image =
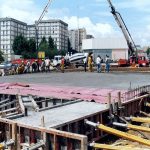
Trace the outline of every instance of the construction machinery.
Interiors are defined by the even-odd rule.
[[[120,59],[118,63],[120,67],[121,66],[131,65],[133,66],[137,64],[139,65],[137,66],[145,66],[149,65],[149,61],[147,60],[145,56],[138,56],[138,52],[137,47],[134,42],[132,37],[123,19],[121,15],[118,11],[117,12],[114,6],[113,7],[111,0],[107,0],[109,4],[111,9],[111,13],[112,13],[115,19],[123,34],[127,42],[129,54],[129,58],[128,60],[122,59]]]
[[[48,0],[48,2],[45,7],[43,11],[38,20],[38,21],[35,22],[35,30],[36,36],[35,34],[36,38],[36,49],[38,52],[38,26],[41,21],[48,10],[49,7],[52,0]]]

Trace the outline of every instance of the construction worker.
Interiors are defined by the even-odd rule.
[[[91,73],[93,70],[93,60],[92,53],[90,53],[88,57],[88,68]]]
[[[110,69],[110,59],[108,55],[106,55],[105,61],[106,67],[107,68],[105,68],[107,73],[109,73]]]
[[[98,54],[96,61],[97,67],[97,72],[100,73],[101,71],[101,58]]]
[[[64,57],[62,55],[61,62],[61,72],[64,73],[64,69],[65,61]]]
[[[50,72],[50,59],[48,58],[46,58],[45,61],[46,72]]]

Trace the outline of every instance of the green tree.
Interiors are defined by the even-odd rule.
[[[29,38],[28,43],[29,52],[35,53],[36,51],[36,43],[35,39],[30,39]]]
[[[147,55],[150,55],[150,47],[148,47],[146,53],[147,51]]]
[[[59,55],[65,56],[67,52],[66,50],[61,50],[60,52],[59,50]]]
[[[45,52],[45,56],[48,57],[49,57],[50,54],[49,51],[48,43],[45,37],[43,37],[39,45],[39,47],[38,51],[41,51]]]
[[[71,44],[69,38],[68,39],[68,52],[71,52],[72,50]]]
[[[23,55],[21,54],[28,51],[28,44],[27,40],[24,36],[20,35],[18,36],[16,36],[14,40],[13,45],[12,47],[15,54],[18,55]]]
[[[26,42],[28,42],[28,51],[24,51],[22,54],[24,58],[37,58],[36,44],[36,43],[35,39],[30,39]]]
[[[50,36],[48,39],[48,46],[50,50],[54,50],[55,48],[55,46],[53,38]]]
[[[0,62],[4,61],[4,59],[2,51],[0,49]]]

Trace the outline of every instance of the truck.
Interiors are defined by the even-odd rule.
[[[136,46],[130,33],[121,15],[118,11],[117,12],[114,6],[113,7],[111,0],[107,0],[110,6],[112,15],[113,15],[115,19],[123,34],[126,40],[128,46],[128,50],[129,56],[128,60],[122,59],[118,60],[118,65],[121,66],[129,66],[127,65],[136,66],[138,63],[138,66],[148,66],[149,64],[149,63],[148,59],[144,56],[142,56],[138,55],[138,53],[137,46]]]

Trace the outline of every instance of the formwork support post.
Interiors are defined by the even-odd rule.
[[[108,93],[108,99],[109,109],[109,113],[110,117],[113,112],[112,104],[111,99],[111,93]]]
[[[118,106],[121,107],[122,106],[121,97],[121,92],[118,92]]]
[[[59,150],[59,146],[58,139],[57,135],[54,135],[54,150]]]
[[[12,126],[12,139],[14,142],[14,149],[12,150],[17,150],[17,123],[13,123]]]
[[[84,137],[81,141],[81,150],[87,150],[88,146],[86,145],[88,145],[88,141],[87,137]]]

